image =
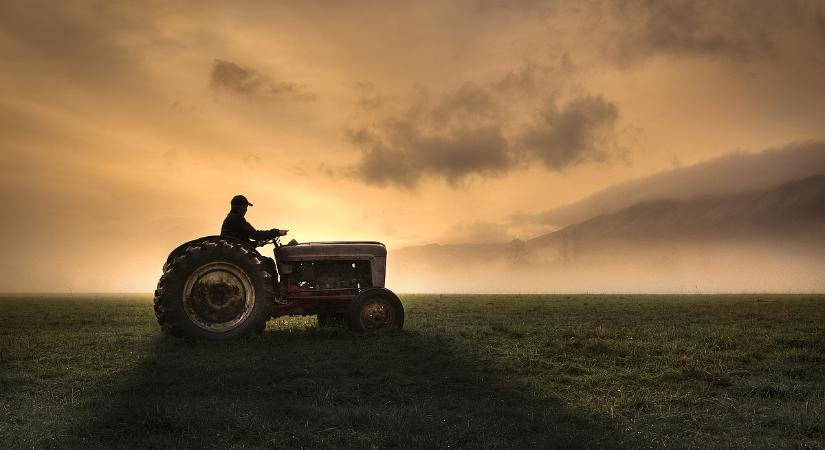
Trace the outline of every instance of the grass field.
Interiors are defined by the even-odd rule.
[[[700,447],[825,447],[825,296],[489,296],[426,295],[401,297],[408,313],[405,331],[386,335],[355,335],[343,329],[317,329],[314,317],[275,319],[262,336],[228,343],[189,342],[162,335],[154,319],[149,296],[0,297],[0,446],[11,448],[90,447],[365,448],[420,447],[448,448],[648,447],[665,448]]]

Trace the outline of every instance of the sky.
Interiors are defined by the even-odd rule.
[[[383,241],[391,248],[436,242],[495,242],[533,237],[566,225],[546,214],[613,186],[736,153],[748,153],[825,139],[825,1],[474,1],[70,2],[0,0],[0,189],[4,210],[0,228],[0,291],[31,292],[152,291],[167,253],[181,242],[218,232],[232,195],[243,193],[254,203],[247,217],[257,228],[284,227],[298,241],[363,239]]]

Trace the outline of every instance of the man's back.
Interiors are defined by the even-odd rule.
[[[253,228],[240,213],[230,211],[225,218],[221,227],[221,236],[228,237],[247,242],[253,239],[248,233],[249,228]]]

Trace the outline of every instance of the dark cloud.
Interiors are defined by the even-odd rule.
[[[375,125],[363,125],[349,132],[349,140],[362,150],[361,161],[354,166],[354,173],[366,183],[380,186],[393,185],[412,188],[425,176],[442,178],[452,185],[457,185],[471,175],[494,176],[504,173],[511,167],[511,157],[507,140],[501,127],[497,122],[499,108],[493,95],[488,89],[468,81],[454,91],[446,93],[438,102],[430,102],[426,94],[422,92],[418,99],[399,114],[388,113],[377,120]],[[370,89],[370,95],[377,95]]]
[[[440,128],[467,123],[481,121],[493,118],[498,112],[498,106],[489,91],[474,83],[466,82],[458,90],[445,96],[441,101],[430,113],[429,117],[434,127]]]
[[[309,101],[316,99],[313,94],[306,92],[303,86],[294,83],[275,80],[268,76],[253,69],[225,60],[216,59],[213,64],[210,77],[210,85],[213,89],[263,100],[290,99]]]
[[[559,171],[571,166],[577,165],[589,160],[602,160],[607,158],[606,140],[618,118],[618,107],[600,96],[583,96],[575,99],[560,108],[554,102],[547,105],[536,122],[524,132],[520,139],[521,146],[525,152],[541,161],[547,169]]]
[[[514,94],[518,95],[522,94],[533,95],[540,91],[546,92],[549,87],[554,84],[556,85],[561,84],[557,81],[570,78],[575,70],[575,68],[569,56],[565,53],[561,57],[557,65],[553,66],[541,64],[530,61],[525,62],[521,67],[510,71],[492,84],[492,88],[497,92],[504,94]],[[555,81],[555,83],[548,83],[549,79]]]
[[[642,23],[641,39],[651,50],[677,54],[717,54],[737,57],[772,52],[774,47],[767,25],[760,20],[755,20],[757,12],[750,4],[726,2],[678,1],[656,1],[643,0],[630,2],[624,6],[632,14],[639,14],[639,19]]]
[[[351,141],[363,149],[362,157],[355,169],[358,176],[366,183],[382,186],[392,184],[410,188],[415,186],[423,175],[442,177],[452,185],[456,185],[469,175],[491,176],[506,172],[511,164],[506,141],[500,129],[495,127],[460,128],[452,129],[445,133],[433,134],[426,133],[408,123],[391,121],[377,130],[370,131],[363,129],[351,134]]]
[[[818,8],[814,2],[788,0],[780,2],[768,0],[726,1],[704,0],[685,1],[679,0],[627,0],[617,3],[608,3],[621,24],[609,45],[612,53],[625,63],[639,58],[661,54],[679,56],[705,56],[738,59],[776,56],[778,52],[779,35],[785,31],[814,26]]]
[[[610,155],[607,144],[618,116],[618,107],[600,96],[579,96],[560,106],[553,95],[546,97],[530,123],[524,123],[525,119],[509,108],[515,94],[533,92],[542,73],[547,73],[547,69],[534,65],[527,65],[488,85],[466,82],[433,103],[423,94],[401,114],[387,114],[368,124],[357,127],[349,133],[350,142],[362,150],[361,160],[353,167],[353,173],[367,183],[381,186],[392,185],[413,188],[422,177],[442,178],[454,187],[470,176],[489,177],[503,175],[517,166],[539,161],[549,170],[558,171],[587,162],[605,160]]]
[[[800,44],[793,44],[798,48],[790,49],[788,35],[807,36],[807,42],[802,46],[808,55],[816,57],[825,49],[825,34],[819,32],[825,5],[819,0],[535,0],[512,2],[493,0],[475,0],[480,12],[498,15],[502,21],[509,15],[519,15],[521,21],[552,19],[544,22],[550,30],[559,29],[557,19],[567,25],[580,26],[578,41],[598,43],[612,62],[624,65],[660,55],[683,57],[703,57],[729,59],[739,62],[749,59],[781,57],[799,50]]]

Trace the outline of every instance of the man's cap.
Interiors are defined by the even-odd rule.
[[[232,198],[231,203],[232,206],[239,206],[244,205],[253,206],[244,195],[237,195]]]

